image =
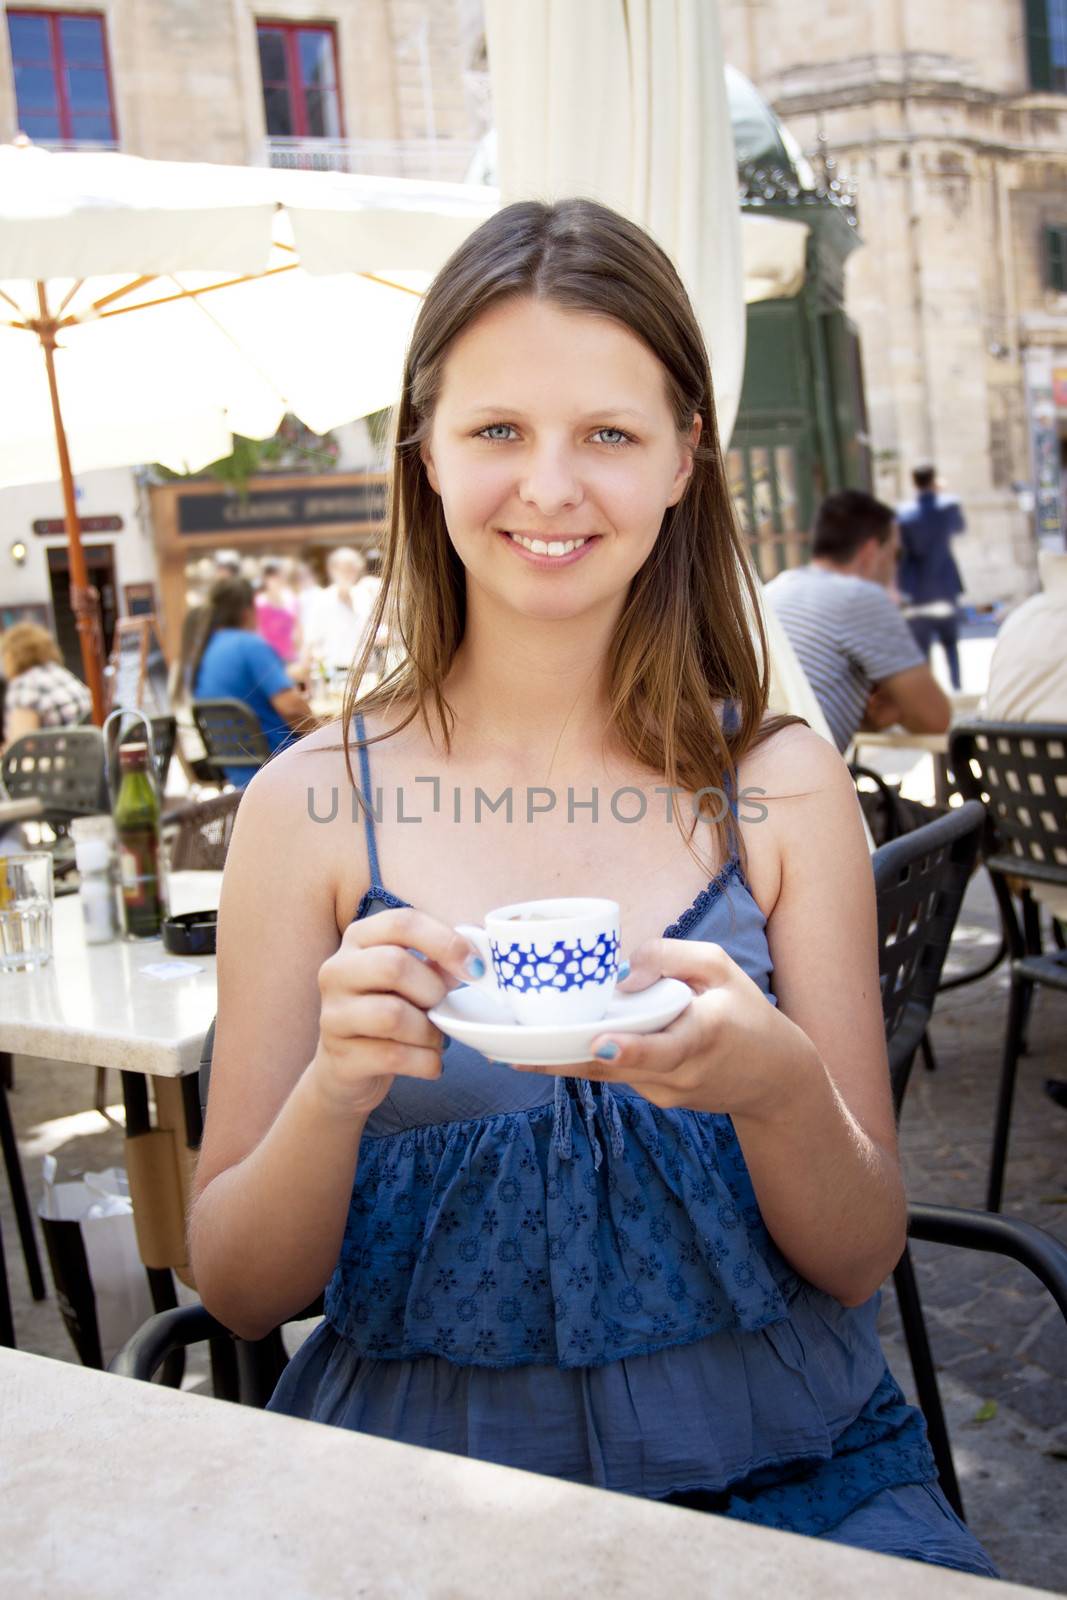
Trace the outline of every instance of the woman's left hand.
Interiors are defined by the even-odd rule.
[[[777,1009],[755,983],[719,945],[711,942],[660,938],[648,941],[634,952],[629,975],[617,985],[620,993],[634,994],[664,976],[680,979],[694,989],[695,999],[675,1021],[658,1032],[643,1035],[606,1031],[591,1042],[592,1060],[582,1065],[517,1067],[523,1070],[627,1084],[656,1106],[761,1118],[783,1112],[802,1074],[798,1071],[805,1055],[815,1056],[815,1047],[801,1029]],[[612,1049],[610,1057],[597,1054]]]

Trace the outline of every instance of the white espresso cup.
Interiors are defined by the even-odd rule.
[[[486,915],[484,927],[460,924],[457,930],[474,944],[487,968],[483,977],[472,981],[510,1010],[516,1022],[525,1026],[556,1025],[600,1020],[604,1015],[615,991],[620,953],[620,905],[607,899],[565,897],[521,902],[495,909]]]

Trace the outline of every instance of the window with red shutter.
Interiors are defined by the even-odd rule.
[[[18,129],[36,142],[115,145],[117,139],[103,16],[94,13],[8,9],[7,20],[14,73]]]
[[[267,135],[272,138],[343,138],[334,28],[329,25],[314,26],[261,20],[257,27]]]

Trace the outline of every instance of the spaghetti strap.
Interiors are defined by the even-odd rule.
[[[723,731],[729,736],[736,731],[740,721],[740,713],[737,701],[729,698],[724,704],[722,716]],[[738,821],[738,795],[731,776],[727,773],[724,777],[724,790],[735,825]],[[737,858],[736,844],[730,860]]]
[[[361,779],[362,806],[368,858],[372,887],[379,887],[381,883],[373,813],[373,792],[371,784],[368,752],[365,742],[365,728],[362,713],[357,713],[355,719],[357,737],[359,741],[359,755]]]

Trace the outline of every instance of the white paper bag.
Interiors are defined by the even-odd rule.
[[[75,1181],[56,1183],[56,1159],[49,1155],[43,1161],[44,1194],[38,1209],[61,1312],[83,1364],[104,1367],[153,1312],[147,1274],[139,1256],[126,1172],[117,1168],[87,1174]]]

